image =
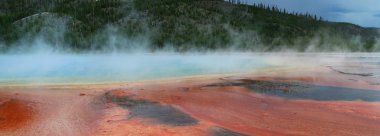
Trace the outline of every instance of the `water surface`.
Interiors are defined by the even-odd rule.
[[[164,54],[84,54],[80,55],[76,54],[59,54],[13,55],[0,55],[0,84],[12,84],[35,83],[83,83],[128,81],[135,80],[145,80],[198,75],[231,73],[252,71],[256,69],[270,66],[261,59],[256,56],[252,55],[235,54],[231,55],[211,54],[184,54],[166,53]]]

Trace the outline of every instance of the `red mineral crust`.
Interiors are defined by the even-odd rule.
[[[369,92],[380,91],[380,86],[368,83],[378,82],[372,78],[349,75],[343,75],[324,68],[308,69],[309,68],[299,69],[275,70],[251,74],[224,75],[197,77],[168,80],[136,82],[92,85],[74,85],[0,88],[0,135],[15,135],[38,136],[42,135],[69,136],[149,136],[153,135],[172,136],[198,136],[243,135],[268,136],[277,135],[297,135],[316,136],[327,135],[350,136],[378,136],[380,132],[380,101],[334,100],[329,101],[306,99],[294,99],[271,95],[265,95],[254,91],[241,83],[252,80],[269,81],[274,84],[266,82],[254,82],[259,83],[264,83],[266,88],[286,82],[299,82],[318,85],[351,88],[365,89]],[[281,88],[284,92],[291,93],[291,89]],[[292,85],[282,85],[288,87]]]
[[[379,125],[380,127],[380,103],[376,102],[371,103],[359,101],[326,101],[296,100],[286,99],[249,92],[246,88],[235,86],[205,86],[206,82],[199,83],[190,81],[173,84],[160,84],[153,86],[147,86],[143,91],[131,89],[122,91],[120,89],[112,93],[118,96],[124,96],[127,94],[136,98],[158,102],[162,104],[171,105],[185,112],[206,124],[210,124],[244,134],[251,135],[309,135],[314,136],[335,134],[334,135],[369,135],[377,136],[380,132]],[[296,81],[300,79],[288,79]],[[216,82],[208,82],[213,85]],[[211,129],[211,126],[203,129]],[[258,79],[267,79],[261,77]]]
[[[32,121],[34,116],[34,112],[32,108],[29,106],[28,102],[20,100],[15,99],[11,99],[0,104],[0,131],[11,131],[22,127],[28,124],[28,122]]]

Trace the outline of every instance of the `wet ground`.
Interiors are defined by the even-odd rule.
[[[239,80],[235,80],[234,83],[228,82],[219,84],[215,84],[204,86],[207,87],[218,87],[239,86],[244,87],[254,92],[267,95],[280,97],[290,99],[299,99],[325,101],[357,101],[376,102],[380,102],[380,91],[376,91],[363,89],[356,89],[343,87],[339,87],[318,85],[314,85],[309,83],[297,82],[292,82],[270,81],[255,80],[249,79],[243,79]]]
[[[279,67],[246,73],[236,74],[191,77],[166,80],[141,81],[121,83],[84,85],[30,85],[4,86],[0,87],[0,135],[19,136],[46,136],[50,135],[61,136],[97,136],[123,136],[127,135],[136,136],[164,135],[173,136],[241,136],[304,135],[313,136],[328,135],[351,136],[377,136],[380,132],[380,81],[376,72],[379,67],[377,60],[372,57],[364,59],[360,57],[348,62],[331,60],[313,65],[300,65],[289,67]]]
[[[220,128],[216,127],[212,129],[212,134],[215,136],[247,136],[247,135],[231,131],[232,130],[228,130],[223,128]]]
[[[107,92],[105,96],[106,101],[109,101],[129,110],[128,118],[146,118],[151,119],[153,123],[163,124],[173,126],[182,126],[195,125],[199,122],[198,121],[180,110],[168,105],[163,105],[156,102],[153,102],[148,100],[144,100],[136,99],[131,96],[120,96],[114,95],[113,96],[111,92]]]

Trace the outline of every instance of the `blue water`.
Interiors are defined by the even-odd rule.
[[[196,75],[232,73],[253,71],[260,68],[270,67],[262,58],[253,55],[243,54],[229,54],[225,55],[217,54],[182,54],[158,53],[156,54],[84,54],[80,55],[76,54],[47,54],[13,55],[0,55],[0,84],[12,84],[35,83],[83,83],[124,81],[157,79],[173,77],[192,76]]]

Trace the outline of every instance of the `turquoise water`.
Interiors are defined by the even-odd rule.
[[[182,54],[158,53],[156,54],[80,54],[40,54],[18,55],[0,55],[0,84],[14,84],[37,83],[83,83],[106,82],[112,82],[157,79],[175,77],[189,76],[209,74],[216,74],[233,73],[251,71],[261,68],[269,67],[263,59],[254,55],[244,54],[229,54],[225,55],[217,54]]]
[[[380,54],[372,53],[363,54],[347,53],[268,53],[209,53],[205,54],[199,53],[187,53],[183,54],[175,53],[155,53],[115,54],[77,54],[43,53],[36,53],[32,54],[26,54],[0,55],[0,85],[21,84],[82,83],[117,82],[160,79],[213,74],[229,74],[247,72],[253,72],[258,69],[263,69],[271,67],[306,66],[310,65],[319,66],[322,68],[328,66],[332,70],[349,75],[368,74],[372,84],[380,84]]]

